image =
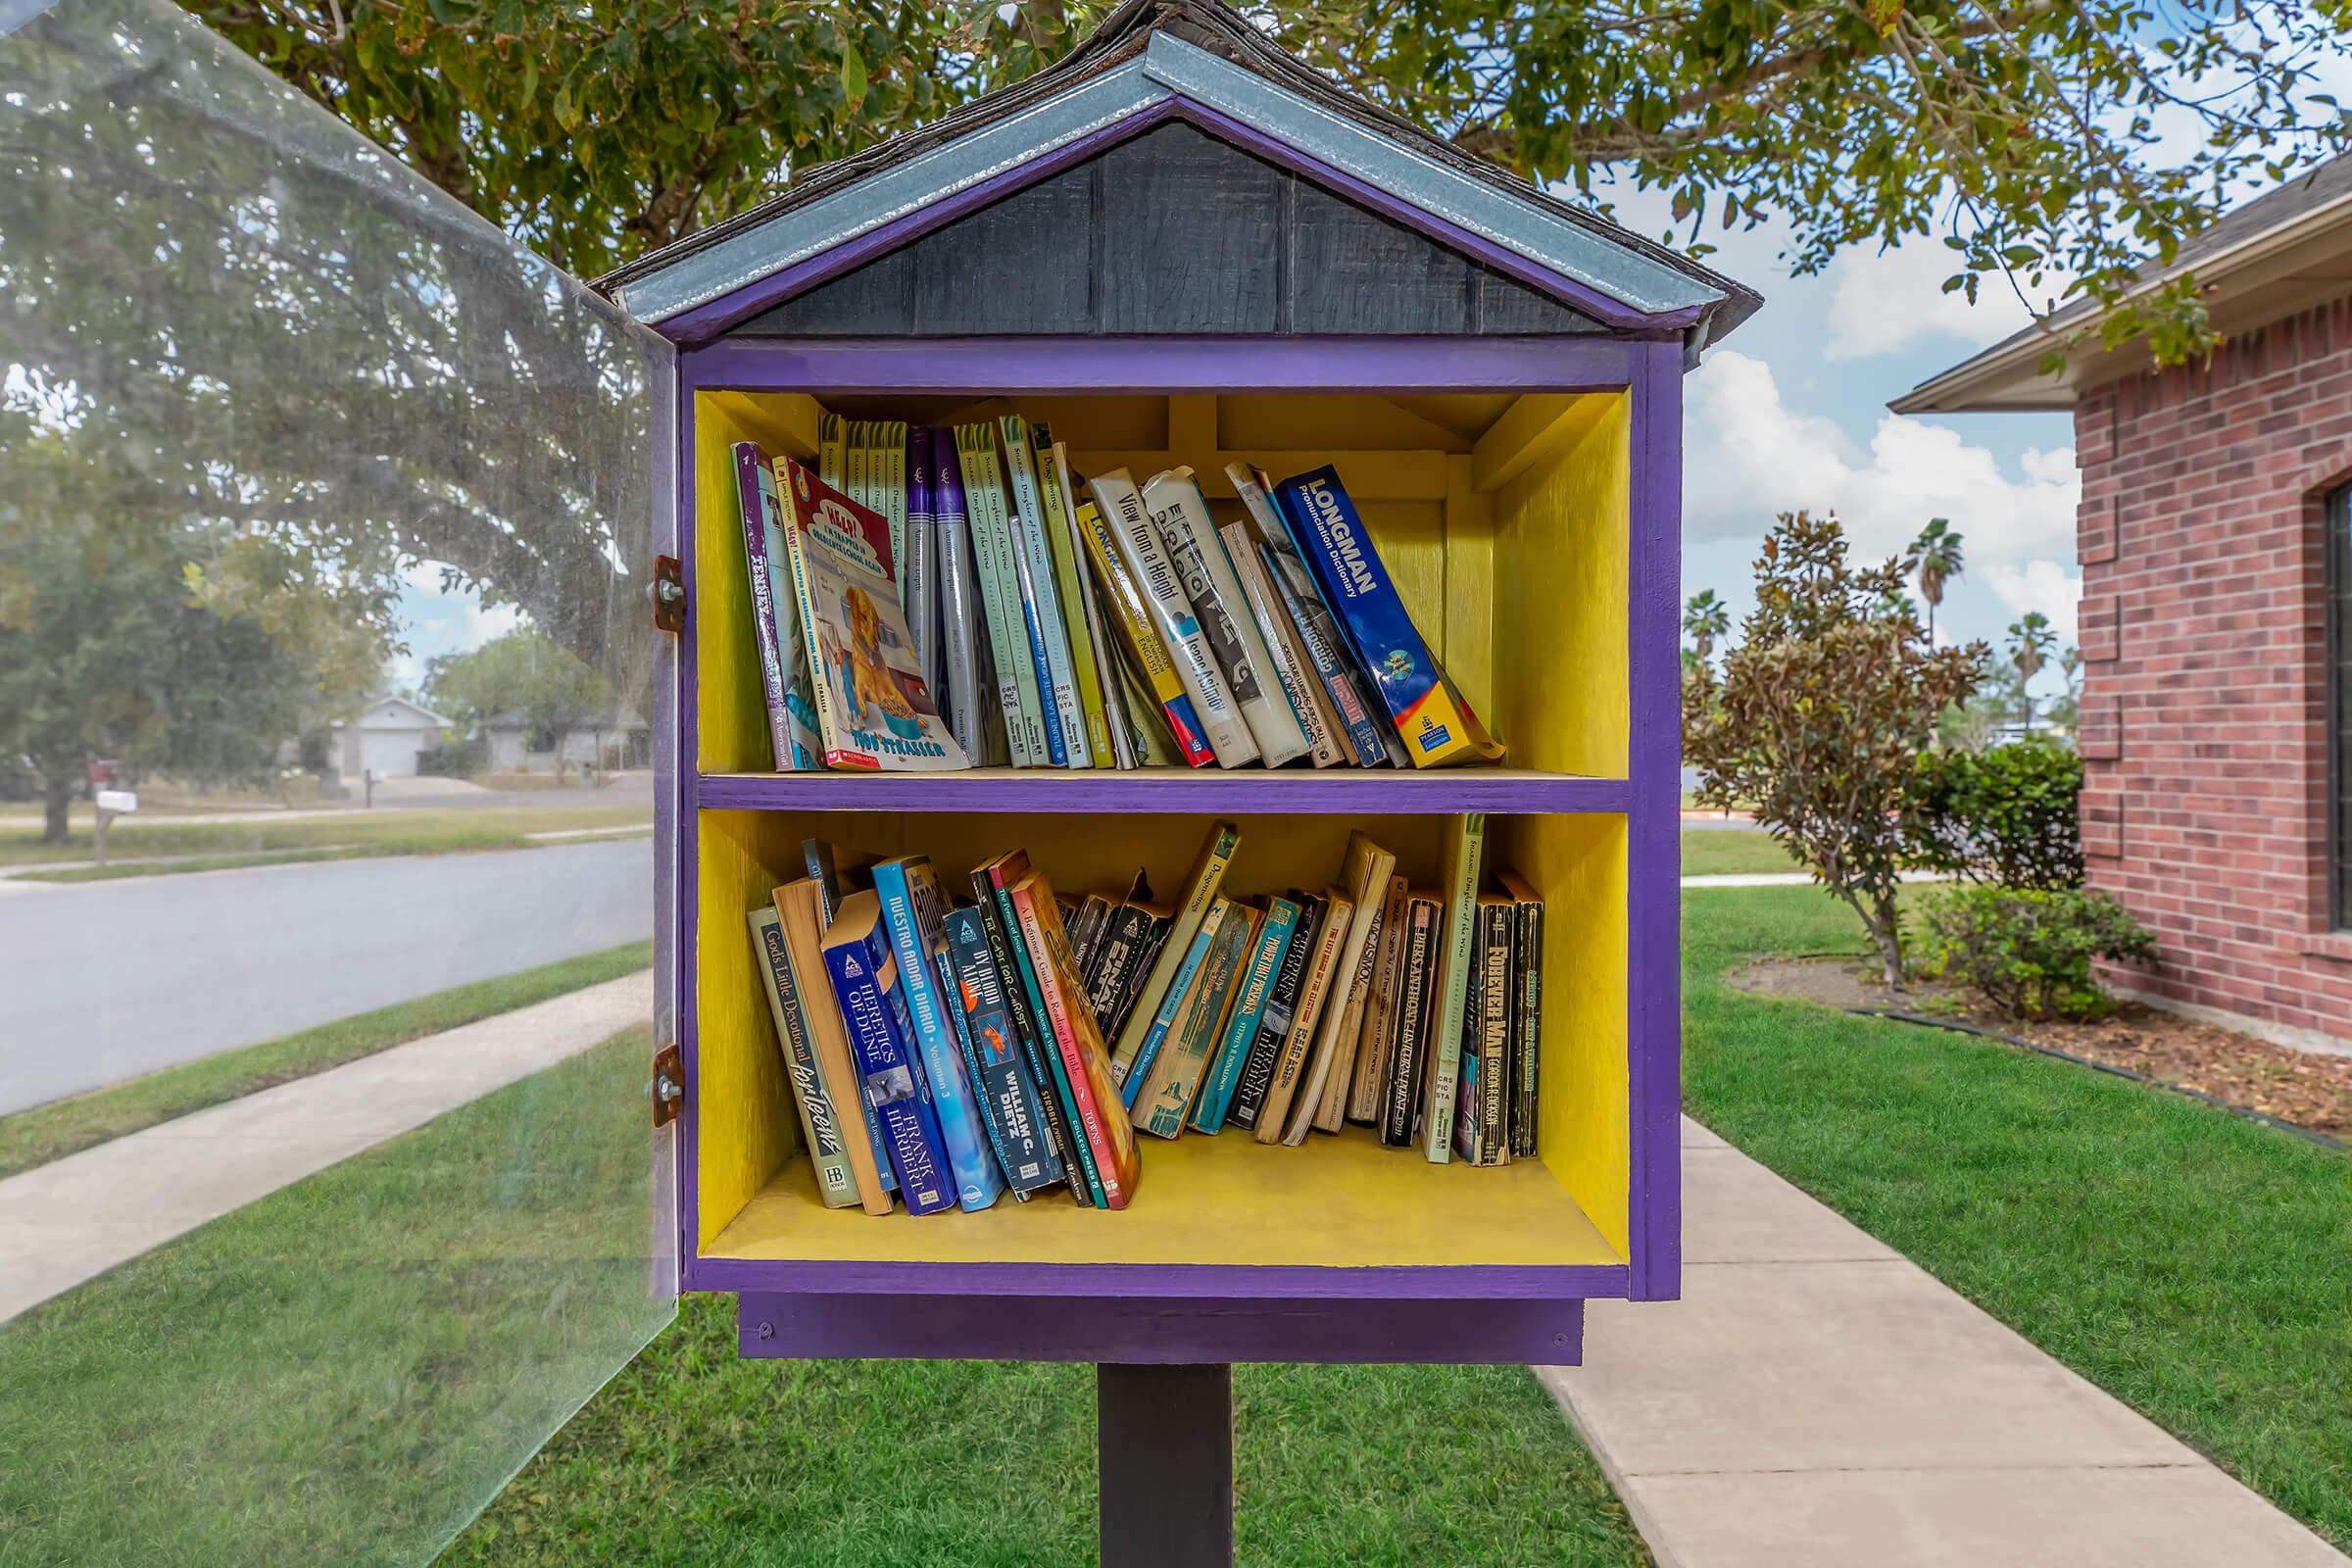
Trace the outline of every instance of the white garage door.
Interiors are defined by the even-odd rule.
[[[416,775],[418,753],[424,743],[421,731],[364,731],[362,737],[362,766],[381,777],[408,777]]]

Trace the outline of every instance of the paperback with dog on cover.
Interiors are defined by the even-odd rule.
[[[779,458],[777,474],[790,521],[785,540],[811,675],[823,760],[827,766],[863,770],[949,770],[969,766],[965,753],[953,737],[918,667],[898,594],[888,519],[820,481],[810,469],[789,458]]]

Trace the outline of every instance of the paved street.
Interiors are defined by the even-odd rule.
[[[0,1114],[190,1059],[454,986],[645,937],[651,932],[652,845],[649,838],[511,852],[363,859],[65,885],[23,884],[0,903]]]

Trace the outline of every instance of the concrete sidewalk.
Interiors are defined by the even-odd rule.
[[[1812,884],[1814,879],[1809,872],[1799,870],[1784,872],[1719,873],[1690,875],[1680,878],[1682,888],[1742,888],[1803,886]],[[1905,883],[1922,883],[1949,880],[1940,873],[1920,871],[1899,873],[1898,880]]]
[[[1615,1485],[1662,1568],[2349,1568],[2347,1558],[2152,1423],[2066,1368],[1911,1263],[1701,1127],[1685,1120],[1685,1298],[1676,1303],[1593,1303],[1582,1368],[1539,1368]]]
[[[643,971],[416,1041],[119,1139],[0,1182],[0,1323],[161,1244],[650,1019],[653,995],[651,971]]]

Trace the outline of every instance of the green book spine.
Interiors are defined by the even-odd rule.
[[[1093,764],[1076,684],[1068,627],[1057,587],[1054,556],[1049,542],[1044,501],[1026,424],[1018,416],[1007,416],[999,420],[1014,512],[1012,522],[1032,575],[1031,584],[1045,664],[1046,684],[1042,698],[1054,706],[1069,767],[1082,769]]]
[[[1450,1160],[1463,1042],[1463,1022],[1477,918],[1477,892],[1485,827],[1484,813],[1465,813],[1447,819],[1442,854],[1444,922],[1438,955],[1433,1029],[1427,1068],[1422,1136],[1426,1158],[1441,1163]]]
[[[1009,509],[992,425],[956,426],[954,438],[964,489],[967,518],[1011,763],[1017,767],[1052,765],[1052,759],[1044,734],[1042,701],[1020,605]]]
[[[771,906],[749,911],[748,919],[761,962],[760,966],[791,1091],[822,1201],[831,1208],[858,1204],[859,1192],[843,1145],[841,1127],[810,1040],[780,919]]]
[[[1035,1026],[1042,1064],[1063,1121],[1065,1160],[1073,1156],[1084,1182],[1072,1181],[1072,1191],[1096,1207],[1107,1207],[1107,1200],[1058,1048],[1052,1040],[1048,1011],[1009,888],[1027,868],[1024,858],[1019,872],[1007,871],[1000,861],[973,873],[976,887],[991,904],[1004,932],[1013,971],[1018,973],[1020,993]]]
[[[1075,501],[1062,454],[1055,449],[1047,425],[1033,426],[1032,437],[1046,534],[1061,607],[1068,621],[1070,653],[1085,734],[1094,766],[1112,766],[1115,757],[1104,679],[1098,656],[1103,640],[1086,585],[1074,515]]]

